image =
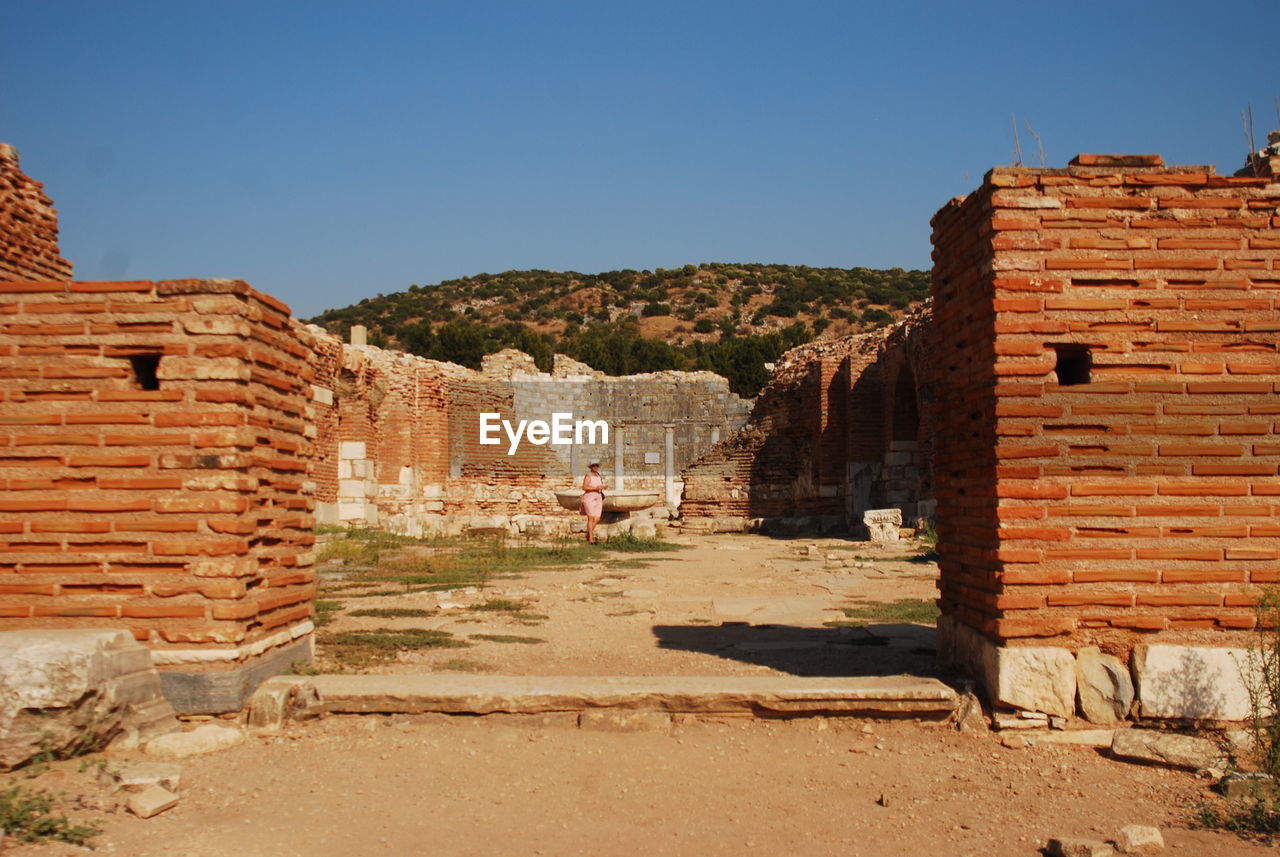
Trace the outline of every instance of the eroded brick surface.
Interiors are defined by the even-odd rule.
[[[681,514],[687,518],[775,519],[805,527],[856,527],[866,509],[888,506],[902,508],[908,520],[931,512],[932,482],[931,457],[931,393],[916,381],[929,360],[929,313],[923,312],[891,328],[803,345],[785,354],[755,404],[747,426],[713,448],[684,473],[685,491]]]
[[[58,224],[52,201],[44,194],[42,184],[29,178],[20,170],[17,150],[6,144],[0,144],[0,281],[68,281],[72,275],[72,265],[61,257],[58,245]]]
[[[1280,311],[1280,188],[1271,177],[1222,177],[1206,166],[1165,167],[1157,156],[1081,156],[1067,169],[997,168],[976,192],[945,207],[934,217],[934,388],[940,419],[935,437],[943,612],[999,643],[1098,646],[1120,656],[1154,631],[1163,639],[1226,643],[1254,624],[1254,585],[1277,580],[1280,431]]]
[[[29,283],[0,283],[0,303],[9,310],[0,320],[0,484],[0,627],[126,627],[157,651],[192,647],[235,648],[308,626],[313,595],[311,499],[304,489],[311,444],[306,436],[312,353],[284,305],[238,281],[185,280],[161,282],[60,282],[32,292]]]

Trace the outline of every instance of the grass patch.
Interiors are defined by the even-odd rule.
[[[350,616],[385,618],[424,618],[437,616],[437,611],[419,608],[363,608],[349,612]]]
[[[841,608],[847,620],[835,620],[837,624],[823,623],[833,627],[856,627],[872,623],[912,623],[934,625],[939,615],[937,605],[932,601],[917,599],[900,599],[892,602],[880,603],[871,603],[854,607]]]
[[[470,634],[469,639],[479,640],[500,643],[523,644],[538,644],[547,642],[545,639],[534,637],[498,634]]]
[[[341,559],[346,563],[350,580],[340,585],[346,590],[373,583],[390,583],[402,588],[353,593],[349,597],[370,597],[486,585],[492,578],[512,576],[535,568],[566,567],[604,561],[607,551],[644,552],[677,550],[681,547],[656,539],[641,539],[625,534],[594,545],[568,539],[546,544],[516,542],[504,536],[462,542],[443,540],[423,540],[367,529],[352,529],[319,550],[319,562]],[[431,552],[408,559],[387,556],[414,544],[430,548]]]
[[[318,600],[314,602],[315,613],[313,624],[318,628],[330,624],[335,618],[334,614],[343,610],[345,605],[337,601],[329,600]]]
[[[448,632],[416,628],[398,630],[382,628],[368,631],[340,632],[320,635],[317,640],[323,655],[341,667],[363,667],[393,660],[400,651],[410,651],[437,648],[452,648],[465,647],[469,644],[452,636]]]
[[[1196,808],[1195,819],[1196,823],[1203,828],[1225,830],[1244,835],[1261,834],[1265,836],[1280,836],[1280,804],[1263,800],[1234,801],[1223,808],[1202,804]]]
[[[101,830],[95,825],[73,825],[67,817],[51,815],[56,799],[46,791],[29,790],[20,785],[15,785],[8,789],[0,790],[0,829],[21,842],[32,843],[50,840],[66,842],[83,846]]]
[[[480,611],[504,612],[517,613],[523,612],[528,605],[524,602],[500,598],[492,598],[480,604],[473,605],[470,609]]]
[[[348,565],[376,565],[384,552],[401,548],[407,544],[423,542],[410,537],[368,528],[354,528],[343,532],[326,542],[317,552],[316,560],[319,565],[329,561],[341,560]]]
[[[681,550],[684,546],[673,544],[657,538],[639,538],[627,532],[602,541],[600,545],[609,551],[632,552],[657,552]]]

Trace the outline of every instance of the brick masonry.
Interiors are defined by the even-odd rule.
[[[57,241],[58,221],[52,202],[44,192],[42,184],[31,179],[20,170],[18,150],[6,144],[0,144],[0,280],[71,280],[72,265],[61,257]]]
[[[785,354],[756,402],[746,426],[717,445],[684,472],[685,489],[682,510],[688,529],[722,531],[757,529],[786,531],[858,529],[864,510],[889,506],[902,509],[907,520],[932,514],[931,425],[931,391],[917,382],[928,360],[930,314],[925,310],[888,329],[800,346]]]
[[[183,280],[159,282],[0,282],[0,483],[0,628],[125,627],[150,647],[160,668],[197,672],[235,669],[273,649],[310,641],[313,590],[311,498],[306,493],[311,352],[285,306],[237,280]]]
[[[1280,187],[1270,175],[1222,177],[1206,166],[1167,167],[1158,156],[1080,156],[1066,169],[996,168],[976,192],[943,208],[934,218],[934,369],[931,382],[942,414],[934,439],[940,545],[943,656],[986,673],[988,686],[1004,686],[988,650],[1051,647],[1071,653],[1092,645],[1129,663],[1142,643],[1239,647],[1254,624],[1258,585],[1276,582],[1280,547],[1280,396]]]
[[[589,461],[599,460],[614,491],[620,466],[625,490],[649,490],[678,506],[680,494],[679,471],[746,420],[748,404],[729,391],[725,379],[712,374],[669,372],[614,378],[558,355],[553,373],[541,373],[527,355],[511,350],[488,356],[481,372],[370,346],[345,344],[317,328],[309,328],[316,341],[317,373],[312,393],[317,421],[317,444],[312,470],[321,521],[375,525],[411,534],[453,533],[472,528],[566,532],[581,519],[558,502],[555,493],[578,485]],[[605,420],[611,437],[569,446],[521,444],[512,456],[505,436],[498,445],[480,444],[480,413],[498,413],[503,420],[550,420],[555,412],[572,414],[574,420]]]

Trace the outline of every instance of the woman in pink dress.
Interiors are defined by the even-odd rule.
[[[589,465],[589,471],[584,477],[582,484],[583,493],[580,502],[580,512],[587,517],[587,540],[590,544],[595,542],[595,530],[601,519],[603,508],[603,495],[604,481],[599,472],[600,463],[594,462]]]

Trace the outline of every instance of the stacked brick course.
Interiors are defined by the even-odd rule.
[[[554,374],[540,373],[529,356],[511,350],[486,357],[483,372],[366,345],[348,345],[314,327],[317,373],[313,389],[317,426],[317,446],[312,468],[320,517],[324,522],[371,524],[413,534],[526,526],[531,516],[542,531],[566,532],[582,519],[559,504],[555,494],[579,483],[589,460],[601,460],[611,486],[620,460],[626,489],[667,490],[666,482],[723,435],[739,427],[746,418],[747,404],[729,391],[725,379],[710,373],[669,372],[612,378],[558,355]],[[513,456],[501,430],[498,444],[480,444],[480,413],[493,413],[515,425],[522,420],[550,421],[554,413],[573,413],[573,419],[603,420],[610,425],[610,440],[568,446],[522,442]]]
[[[685,494],[681,512],[691,527],[731,530],[749,527],[819,529],[858,527],[864,510],[890,504],[902,508],[910,518],[931,512],[929,465],[929,408],[915,382],[916,370],[925,360],[928,314],[922,313],[888,329],[800,346],[784,355],[754,406],[748,425],[720,443],[684,472]]]
[[[1158,156],[1080,156],[1066,169],[997,168],[975,193],[942,209],[934,219],[934,340],[938,343],[933,380],[939,412],[951,415],[935,436],[944,655],[984,671],[998,698],[1007,684],[984,649],[1055,646],[1072,652],[1089,645],[1128,660],[1139,643],[1233,646],[1253,624],[1257,584],[1276,582],[1280,547],[1280,352],[1280,188],[1271,177],[1221,177],[1210,167],[1165,167]]]
[[[310,349],[282,304],[237,281],[183,280],[162,282],[13,282],[0,284],[0,483],[0,627],[125,627],[147,644],[166,673],[166,691],[182,711],[201,708],[199,671],[239,671],[283,650],[307,657],[313,593],[311,500],[306,491]],[[222,697],[245,690],[222,681]]]
[[[6,144],[0,144],[0,280],[69,280],[72,275],[72,265],[61,257],[57,240],[58,224],[52,201],[44,194],[42,184],[29,178],[20,170],[17,150]]]

